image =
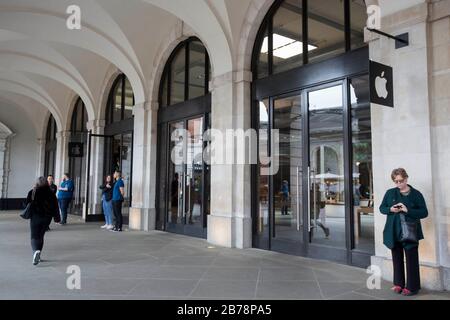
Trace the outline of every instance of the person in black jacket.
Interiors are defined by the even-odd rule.
[[[39,177],[34,188],[28,192],[27,199],[27,204],[33,202],[35,210],[30,220],[31,238],[31,245],[33,252],[33,265],[37,265],[40,261],[40,258],[44,242],[44,236],[47,228],[53,218],[56,222],[60,222],[59,208],[57,199],[55,195],[48,184],[46,177]]]
[[[103,212],[105,216],[105,224],[100,228],[109,230],[113,229],[113,208],[112,203],[113,189],[114,183],[111,175],[107,175],[105,179],[105,183],[99,187],[102,191],[102,202]]]
[[[58,188],[54,182],[54,178],[53,175],[48,175],[47,177],[47,181],[50,187],[50,188],[55,195],[57,194]]]
[[[58,189],[55,183],[54,184],[54,179],[53,175],[48,175],[47,177],[47,181],[49,185],[50,188],[55,195],[57,194]],[[51,230],[49,226],[48,226],[46,230],[46,231],[50,231]]]

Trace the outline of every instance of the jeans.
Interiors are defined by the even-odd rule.
[[[115,219],[115,228],[121,230],[122,228],[123,221],[122,210],[122,202],[124,201],[115,201],[113,200],[112,202],[114,215]]]
[[[108,201],[107,202],[106,198],[104,194],[102,197],[102,202],[103,212],[105,216],[105,223],[108,225],[112,225],[113,223],[113,211],[112,200]]]
[[[42,251],[44,243],[44,236],[48,226],[53,218],[45,216],[37,215],[33,215],[35,216],[32,216],[30,221],[31,239],[31,245],[33,252],[38,250]]]
[[[60,210],[61,220],[61,224],[66,224],[68,211],[69,206],[72,199],[58,199],[59,206]]]
[[[407,250],[403,248],[402,244],[397,242],[392,250],[393,265],[394,277],[394,285],[399,286],[405,289],[405,287],[411,291],[417,291],[421,288],[420,279],[419,259],[418,254],[418,248],[417,246]],[[407,280],[405,284],[405,273],[404,256],[406,256],[406,262]]]

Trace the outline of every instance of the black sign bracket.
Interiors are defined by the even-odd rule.
[[[396,41],[396,49],[397,49],[409,46],[409,33],[405,33],[397,36],[394,36],[390,34],[384,32],[377,29],[369,28],[367,28],[368,31],[373,32],[378,34],[392,39]]]

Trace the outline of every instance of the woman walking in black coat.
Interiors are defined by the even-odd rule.
[[[57,198],[51,189],[45,177],[39,177],[34,188],[28,192],[27,203],[33,202],[34,210],[30,220],[31,238],[31,245],[33,252],[33,265],[37,265],[40,261],[41,252],[43,248],[44,240],[44,236],[48,226],[53,218],[55,222],[59,222],[60,220],[59,210]]]

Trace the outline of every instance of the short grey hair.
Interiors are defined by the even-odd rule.
[[[36,181],[35,188],[39,188],[41,187],[48,186],[48,183],[46,178],[42,176],[40,176]]]

